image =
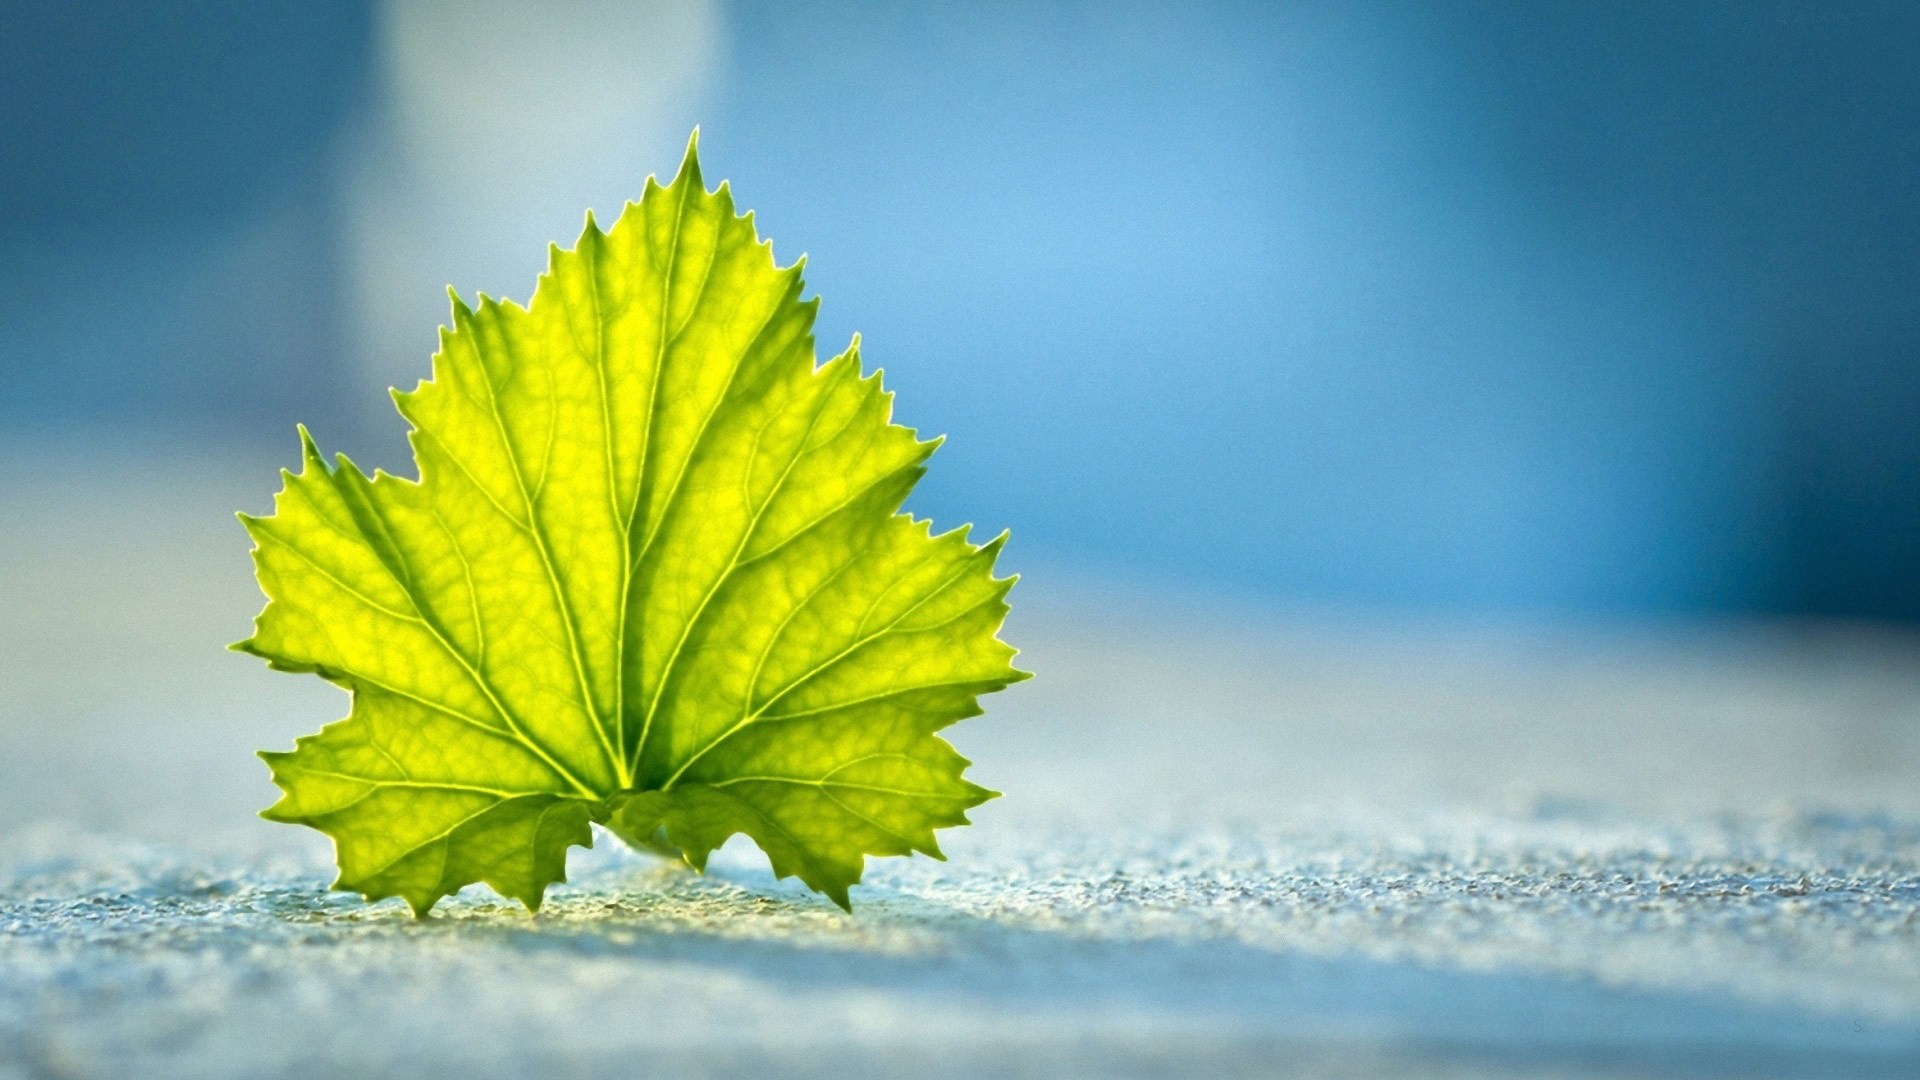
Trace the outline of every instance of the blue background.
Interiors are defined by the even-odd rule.
[[[807,251],[826,353],[857,329],[899,393],[901,420],[951,437],[910,506],[940,522],[1014,529],[1014,568],[1189,584],[1269,602],[1444,613],[1671,614],[1770,611],[1920,619],[1920,4],[1898,3],[1407,4],[731,4],[705,12],[717,44],[699,87],[661,116],[636,117],[629,193],[678,159],[657,132],[700,124],[708,178],[728,177],[784,260]],[[261,1],[178,4],[15,1],[0,32],[0,437],[13,445],[292,456],[296,418],[376,462],[399,467],[398,419],[364,410],[352,328],[354,200],[383,181],[343,179],[392,104],[382,52],[388,8]],[[549,239],[568,241],[578,222],[532,235],[511,288],[440,277],[525,297]],[[400,367],[424,374],[432,316]],[[584,182],[571,212],[608,199]]]

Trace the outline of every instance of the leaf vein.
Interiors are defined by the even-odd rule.
[[[528,531],[534,542],[554,597],[557,611],[566,632],[570,655],[578,685],[578,703],[619,785],[623,787],[628,783],[624,761],[613,749],[593,698],[571,605],[554,563],[541,525],[537,507],[520,464],[501,409],[498,392],[483,362],[482,373],[495,426],[521,495],[528,519]],[[503,328],[500,337],[510,365],[516,369],[521,366],[509,334]]]

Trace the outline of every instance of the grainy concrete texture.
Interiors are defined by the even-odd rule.
[[[877,860],[850,917],[769,872],[737,838],[703,879],[599,840],[539,917],[472,888],[417,923],[398,905],[327,892],[329,850],[318,834],[255,819],[272,794],[253,749],[281,747],[344,710],[339,691],[221,651],[257,606],[232,508],[261,509],[274,484],[270,468],[0,456],[0,1009],[0,1077],[1157,1076],[1920,1076],[1920,638],[1874,627],[1453,625],[1305,618],[1028,574],[1009,633],[1038,675],[953,731],[981,781],[1008,793],[944,839],[951,861]]]

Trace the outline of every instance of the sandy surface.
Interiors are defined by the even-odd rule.
[[[539,918],[472,888],[417,923],[399,907],[326,892],[329,852],[318,834],[254,819],[272,792],[253,749],[281,747],[344,710],[338,691],[223,652],[256,607],[233,507],[262,508],[272,471],[14,458],[0,463],[0,1077],[846,1075],[1920,1076],[1920,639],[1874,628],[1761,626],[1564,628],[1306,620],[1029,573],[1010,634],[1039,675],[954,732],[980,780],[1009,793],[942,838],[951,859],[874,862],[851,917],[769,873],[738,840],[703,879],[599,842]]]

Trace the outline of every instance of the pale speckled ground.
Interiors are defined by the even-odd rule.
[[[767,873],[753,851],[730,846],[709,878],[671,871],[602,840],[538,919],[471,889],[427,922],[325,890],[327,849],[316,835],[254,819],[271,792],[252,749],[280,746],[341,711],[338,691],[221,652],[255,607],[232,507],[263,504],[272,471],[0,457],[0,1078],[125,1076],[1136,1075],[1920,1075],[1920,638],[1854,627],[1453,627],[1292,619],[1030,574],[1011,636],[1040,675],[955,732],[983,781],[1010,793],[945,840],[952,859],[876,862],[851,918]]]

